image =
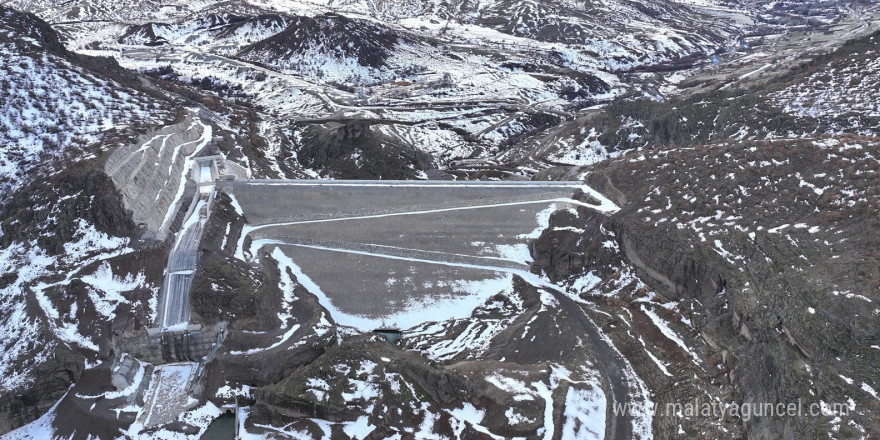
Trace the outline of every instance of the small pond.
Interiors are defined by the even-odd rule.
[[[200,440],[234,440],[235,436],[235,415],[230,412],[226,412],[213,421],[202,436]]]
[[[402,333],[400,330],[392,329],[378,329],[373,332],[384,337],[387,342],[392,343],[396,343],[401,337]]]

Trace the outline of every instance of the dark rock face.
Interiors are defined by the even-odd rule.
[[[111,381],[113,362],[104,362],[96,367],[92,367],[84,371],[77,381],[57,404],[53,425],[56,429],[55,433],[57,437],[67,438],[76,440],[89,438],[107,440],[118,438],[121,432],[134,422],[135,415],[131,413],[117,412],[111,409],[125,404],[125,398],[97,399],[85,397],[97,395],[117,389]]]
[[[271,28],[282,27],[286,22],[285,18],[277,14],[262,14],[252,17],[244,17],[233,15],[218,15],[212,14],[206,17],[207,24],[204,27],[212,29],[220,27],[218,35],[221,38],[234,36],[237,31],[243,27],[250,24]]]
[[[191,305],[194,316],[205,324],[215,324],[221,321],[236,321],[243,325],[248,322],[261,320],[260,316],[272,316],[280,298],[276,284],[272,284],[264,273],[239,260],[230,257],[233,251],[245,220],[236,213],[227,194],[220,192],[215,199],[215,209],[206,227],[201,244],[199,266],[194,278],[191,293]],[[229,224],[229,236],[225,234]]]
[[[303,287],[297,286],[294,293],[297,299],[289,305],[295,322],[302,324],[301,329],[285,343],[270,350],[258,350],[275,343],[291,322],[280,323],[278,317],[284,298],[278,286],[280,275],[274,261],[262,254],[262,268],[257,268],[231,257],[246,220],[236,212],[229,195],[221,191],[216,195],[214,211],[206,226],[200,249],[200,262],[193,282],[191,302],[194,319],[209,325],[228,323],[226,339],[214,360],[207,365],[206,376],[210,382],[206,388],[205,395],[210,396],[228,380],[255,387],[272,384],[280,380],[297,368],[312,362],[336,341],[335,329],[330,328],[320,335],[311,330],[326,313],[315,298]],[[257,349],[254,353],[242,354],[250,349]]]
[[[229,320],[233,317],[240,319],[254,318],[257,314],[259,305],[262,300],[274,297],[274,295],[267,295],[266,289],[260,288],[266,285],[264,278],[260,272],[254,270],[244,263],[233,259],[215,258],[203,264],[194,279],[192,290],[192,302],[193,312],[199,316],[204,323],[214,323],[225,320]],[[217,289],[213,286],[222,286]]]
[[[197,18],[197,24],[194,29],[188,21],[186,31],[209,34],[219,39],[230,37],[234,37],[236,32],[246,25],[280,28],[284,25],[286,19],[276,14],[266,14],[250,17],[224,13],[225,14],[208,14]],[[178,23],[172,24],[150,22],[152,23],[139,24],[130,26],[123,35],[118,38],[119,43],[131,45],[160,46],[169,43],[162,34],[169,33],[175,33],[181,30],[182,25]]]
[[[4,24],[15,29],[19,34],[27,36],[36,40],[40,46],[49,52],[58,55],[65,55],[69,54],[60,41],[57,33],[49,24],[42,20],[32,13],[22,12],[0,5],[0,15],[2,15]]]
[[[169,26],[153,23],[149,23],[130,27],[122,37],[117,40],[121,43],[127,44],[138,43],[148,46],[159,46],[167,43],[164,37],[157,35],[156,30],[156,26]]]
[[[393,32],[371,22],[350,19],[336,14],[326,14],[313,17],[297,17],[292,19],[287,29],[271,37],[244,48],[238,56],[251,59],[257,58],[278,59],[291,58],[315,50],[322,55],[339,59],[354,59],[359,65],[376,68],[383,67],[391,51],[397,44],[400,37]]]
[[[568,211],[558,211],[551,216],[549,226],[539,238],[531,243],[531,253],[534,259],[532,267],[537,270],[548,275],[551,280],[556,281],[564,280],[572,275],[581,273],[585,268],[598,271],[598,275],[603,278],[612,274],[615,267],[619,267],[621,260],[620,254],[603,244],[612,238],[602,231],[613,230],[613,223],[605,215],[581,208],[578,217]],[[585,232],[578,232],[581,227]]]
[[[423,360],[404,360],[394,368],[423,388],[433,401],[446,404],[455,404],[468,401],[469,396],[478,394],[478,387],[459,374],[425,364]]]
[[[579,99],[587,99],[595,95],[607,92],[611,90],[611,86],[601,79],[592,75],[587,75],[573,71],[572,73],[575,78],[577,89],[573,86],[569,87],[565,87],[559,92],[560,96],[569,101],[575,101]]]
[[[40,366],[36,375],[39,379],[31,386],[13,393],[3,395],[0,399],[0,432],[7,432],[34,421],[48,411],[81,375],[85,369],[84,358],[80,355],[64,349],[58,349],[50,361]]]
[[[381,412],[370,413],[371,408],[411,407],[420,401],[456,406],[479,395],[485,386],[474,382],[460,374],[429,362],[417,353],[403,350],[372,335],[364,335],[347,339],[341,345],[330,348],[319,358],[313,362],[294,371],[280,382],[262,388],[257,394],[257,407],[260,419],[276,422],[290,421],[296,418],[316,414],[324,415],[329,420],[354,420],[365,413],[372,418]],[[408,392],[405,386],[392,393],[389,382],[381,380],[374,400],[345,400],[350,384],[365,380],[378,370],[372,369],[367,372],[359,371],[358,365],[370,365],[380,369],[384,374],[401,377],[414,386]],[[308,390],[314,377],[329,384],[329,392],[320,398]],[[394,414],[378,424],[400,429],[398,415]]]
[[[302,145],[296,150],[300,161],[307,167],[320,170],[322,174],[339,179],[413,179],[418,177],[418,171],[436,169],[431,157],[426,153],[411,146],[401,144],[396,140],[372,130],[369,123],[364,121],[351,121],[343,123],[324,126],[311,126],[304,130],[302,137]]]
[[[81,218],[94,225],[98,231],[116,236],[131,237],[136,233],[136,228],[129,214],[122,207],[122,199],[109,177],[100,171],[92,169],[87,165],[75,165],[44,181],[38,181],[16,192],[0,210],[4,235],[0,239],[0,246],[5,247],[14,242],[28,242],[36,239],[38,245],[52,253],[63,253],[63,244],[69,241],[77,230]],[[46,204],[44,209],[34,209],[42,204]]]

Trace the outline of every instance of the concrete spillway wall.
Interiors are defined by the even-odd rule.
[[[119,335],[114,342],[114,348],[119,352],[127,353],[135,358],[156,365],[177,362],[200,362],[207,358],[213,358],[214,354],[226,336],[226,323],[211,326],[195,325],[181,331],[161,331],[160,329],[132,330]]]
[[[196,116],[190,115],[177,124],[164,127],[153,132],[142,136],[134,143],[117,149],[106,162],[105,171],[112,179],[117,188],[121,191],[126,208],[132,210],[134,222],[145,226],[148,233],[160,239],[164,239],[171,222],[169,221],[181,200],[183,187],[190,174],[192,158],[211,141],[211,126],[204,123]]]

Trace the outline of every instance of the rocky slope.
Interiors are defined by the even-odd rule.
[[[121,140],[132,134],[124,125],[155,123],[167,114],[157,109],[162,101],[129,82],[119,83],[120,67],[110,60],[83,57],[66,52],[53,29],[33,15],[20,13],[4,7],[0,9],[0,55],[9,70],[2,75],[2,109],[0,115],[3,177],[0,216],[0,252],[2,333],[6,342],[0,368],[3,403],[0,412],[0,429],[5,431],[35,419],[49,408],[81,374],[86,365],[108,355],[110,333],[133,316],[143,312],[150,290],[151,267],[131,264],[132,242],[137,233],[136,226],[127,214],[111,181],[101,171],[96,158],[104,153],[100,141]]]
[[[0,78],[0,279],[0,433],[34,422],[9,437],[199,437],[227,405],[241,404],[242,427],[252,435],[283,438],[818,438],[872,438],[877,432],[880,290],[880,192],[876,55],[880,33],[854,40],[831,54],[795,62],[795,69],[779,74],[763,70],[715,84],[710,92],[667,99],[652,86],[666,81],[663,71],[710,62],[712,54],[747,53],[747,46],[793,30],[827,29],[866,5],[819,1],[806,5],[783,2],[508,2],[334,2],[139,4],[86,1],[26,4],[64,29],[64,39],[80,52],[117,56],[124,66],[149,75],[123,70],[113,60],[70,53],[55,30],[35,16],[0,7],[0,57],[8,70]],[[200,243],[191,296],[193,322],[210,335],[211,362],[166,365],[178,352],[134,359],[156,317],[157,297],[172,239],[196,187],[185,178],[196,154],[222,155],[241,178],[316,177],[371,179],[526,177],[583,179],[622,208],[605,212],[572,207],[541,218],[530,249],[531,272],[520,271],[501,291],[459,318],[370,335],[339,327],[311,282],[284,253],[267,245],[251,262],[235,257],[247,220],[233,193],[221,182]],[[666,411],[666,405],[695,400],[720,404],[801,402],[828,410],[817,417],[696,416]],[[577,109],[623,95],[627,98],[581,113]],[[170,392],[157,386],[160,376],[177,380]],[[615,404],[635,408],[625,416],[613,415]],[[437,170],[464,162],[457,173]],[[653,403],[660,413],[638,411]],[[579,203],[595,202],[579,191]]]
[[[341,82],[360,84],[364,81],[353,78],[362,69],[380,69],[386,67],[386,61],[398,43],[400,37],[392,31],[366,21],[355,21],[339,15],[321,15],[314,17],[297,17],[291,20],[286,29],[266,39],[245,47],[237,56],[266,65],[273,65],[283,71],[297,71],[309,76],[331,76]],[[375,75],[365,72],[364,78],[371,78]],[[325,64],[312,66],[315,61]]]
[[[323,176],[341,179],[375,179],[398,180],[412,179],[425,176],[424,170],[436,169],[433,159],[427,154],[380,132],[365,121],[347,121],[340,124],[331,123],[325,126],[311,126],[302,131],[299,141],[301,145],[294,145],[298,160],[308,168],[322,169]]]
[[[834,54],[810,62],[778,81],[747,90],[693,98],[696,105],[675,101],[640,109],[641,130],[660,148],[632,151],[586,169],[587,182],[626,206],[609,219],[593,217],[584,221],[559,215],[551,220],[551,226],[535,244],[536,266],[614,316],[594,315],[618,344],[639,350],[641,335],[624,332],[619,323],[638,331],[638,321],[659,316],[674,321],[667,339],[703,347],[705,381],[720,384],[731,402],[806,402],[827,406],[836,401],[847,408],[818,417],[764,417],[739,421],[748,438],[807,438],[831,433],[833,438],[856,438],[876,434],[876,375],[872,371],[878,355],[878,283],[876,237],[878,217],[876,115],[873,108],[858,105],[861,94],[838,95],[837,80],[850,81],[845,65],[874,62],[869,55],[877,44],[877,34],[852,42]],[[801,112],[795,104],[805,96],[823,96],[811,105],[832,106],[840,98],[854,104],[837,112]],[[603,244],[567,230],[608,231],[609,241]],[[644,373],[651,389],[661,388],[656,373]],[[704,123],[734,116],[739,123]],[[665,115],[675,119],[652,119],[650,115]],[[693,338],[676,340],[675,333]],[[595,280],[583,288],[583,279]],[[756,97],[773,97],[761,103]]]
[[[662,101],[647,99],[615,102],[597,111],[523,139],[515,149],[526,148],[536,143],[546,146],[539,157],[547,164],[574,165],[594,162],[615,151],[662,146],[690,147],[734,140],[763,140],[814,139],[848,133],[873,137],[880,123],[880,115],[876,107],[876,92],[861,85],[878,73],[878,66],[874,54],[880,34],[875,33],[849,41],[836,51],[814,57],[805,57],[792,62],[792,68],[746,80],[742,84],[732,82],[717,84],[713,91]]]
[[[204,99],[197,90],[158,86],[147,78],[131,74],[110,59],[89,57],[70,52],[60,43],[57,33],[39,18],[3,7],[0,11],[0,52],[13,68],[3,75],[2,134],[3,186],[0,222],[0,331],[4,336],[4,353],[0,360],[0,430],[7,432],[43,416],[76,383],[88,389],[101,381],[79,379],[102,361],[112,364],[119,354],[113,340],[128,331],[141,331],[155,320],[157,297],[167,256],[168,241],[142,241],[147,229],[165,222],[168,229],[179,228],[178,191],[187,189],[183,182],[186,155],[195,153],[184,148],[211,141],[211,130],[225,138],[210,147],[236,158],[254,154],[253,145],[205,120],[200,127],[191,116],[186,127],[180,128],[186,112],[179,104],[195,105]],[[138,192],[157,183],[167,192],[159,213],[150,210],[158,199],[154,194],[132,215]],[[151,150],[122,173],[124,160],[109,161],[117,151],[130,159]],[[267,167],[265,154],[252,167]],[[149,171],[169,168],[178,176]],[[75,422],[77,418],[67,414],[58,418]],[[158,134],[165,142],[150,143]],[[217,102],[204,104],[217,110]],[[187,136],[187,127],[196,133]]]
[[[394,142],[433,156],[438,168],[460,168],[474,176],[481,173],[467,160],[480,159],[479,166],[499,166],[492,159],[524,138],[549,128],[543,121],[573,118],[573,111],[623,96],[657,95],[657,86],[673,80],[654,73],[711,63],[711,56],[739,47],[744,34],[760,29],[763,36],[784,33],[786,25],[771,22],[776,12],[737,2],[707,5],[678,2],[609,1],[596,3],[511,1],[473,2],[348,1],[149,3],[134,6],[83,0],[61,6],[34,0],[8,0],[8,4],[38,12],[41,17],[57,25],[74,51],[117,58],[123,66],[182,84],[194,84],[221,97],[232,97],[256,110],[259,136],[271,149],[283,150],[302,135],[298,119],[334,119],[345,115],[377,120],[373,127],[396,138]],[[313,162],[273,168],[289,178],[332,173],[333,165]],[[843,12],[834,4],[824,4],[803,12],[822,20],[804,29],[827,29]],[[494,175],[512,175],[507,168]]]
[[[703,347],[702,379],[722,387],[731,402],[842,402],[850,409],[846,414],[827,414],[823,417],[757,418],[740,422],[748,438],[803,438],[833,431],[835,438],[856,438],[876,430],[873,364],[877,362],[876,303],[878,299],[875,242],[878,217],[876,195],[870,184],[857,188],[876,166],[876,140],[850,137],[845,142],[825,141],[742,143],[654,153],[632,153],[590,169],[588,181],[627,201],[626,207],[610,219],[592,218],[585,221],[557,216],[535,245],[537,266],[612,315],[594,315],[618,344],[642,351],[640,321],[665,315],[675,333],[664,333],[668,340]],[[610,241],[604,246],[563,229],[608,230]],[[663,378],[646,362],[634,364],[657,394]],[[682,383],[667,391],[679,399]],[[581,288],[584,279],[594,279],[596,284]],[[638,333],[624,332],[620,322]]]
[[[0,78],[0,97],[3,103],[0,109],[0,142],[5,146],[0,152],[0,200],[8,192],[20,186],[22,181],[46,158],[67,156],[74,158],[82,154],[77,149],[100,140],[102,136],[116,127],[147,121],[163,115],[155,102],[137,91],[123,88],[115,81],[89,68],[116,65],[112,60],[85,59],[68,52],[59,41],[57,33],[35,16],[22,14],[4,7],[0,11],[0,59],[6,68]]]

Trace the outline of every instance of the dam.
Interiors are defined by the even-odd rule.
[[[580,182],[506,181],[348,181],[319,180],[235,180],[230,188],[233,199],[247,221],[236,248],[236,257],[258,264],[261,251],[271,256],[268,262],[295,273],[297,280],[316,296],[338,324],[366,332],[384,326],[407,328],[428,320],[442,320],[463,316],[491,296],[510,288],[513,275],[528,276],[531,259],[528,243],[546,229],[551,213],[565,208],[575,213],[579,207],[611,212],[618,207]]]

